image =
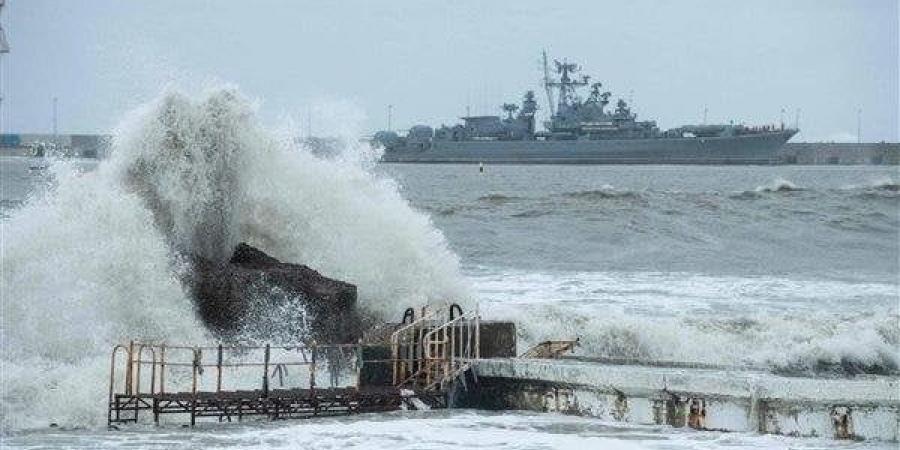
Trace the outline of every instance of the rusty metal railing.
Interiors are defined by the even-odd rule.
[[[468,369],[472,359],[480,358],[480,318],[477,309],[464,314],[459,306],[455,304],[429,311],[423,309],[420,318],[400,327],[392,334],[391,341],[394,364],[393,382],[395,386],[406,386],[419,389],[432,390],[443,390],[446,385]]]
[[[422,339],[427,329],[446,313],[443,307],[429,311],[427,306],[422,306],[419,319],[412,316],[410,323],[402,326],[391,334],[391,352],[393,363],[393,384],[397,387],[408,382],[411,376],[418,374],[421,368],[424,357]],[[408,318],[405,313],[404,321]]]
[[[339,396],[349,388],[357,398],[360,392],[380,389],[387,396],[398,388],[411,388],[421,395],[442,395],[446,385],[468,369],[471,360],[479,358],[480,320],[477,309],[465,314],[457,304],[431,310],[421,308],[419,319],[415,317],[415,311],[407,312],[403,324],[391,336],[391,355],[385,359],[382,345],[371,345],[379,349],[371,355],[379,357],[363,360],[364,344],[305,344],[280,346],[266,345],[178,345],[136,341],[114,346],[110,356],[109,389],[109,424],[136,421],[141,410],[153,410],[155,417],[172,403],[188,412],[193,419],[210,411],[195,409],[207,398],[228,398],[240,395],[272,400],[273,405],[281,401],[269,396],[270,390],[277,382],[276,395],[316,398],[317,394]],[[361,390],[363,364],[385,364],[392,369],[392,375],[376,370],[366,372],[366,390]],[[217,414],[227,415],[227,408],[223,407]],[[324,373],[330,375],[323,383]]]
[[[429,368],[426,372],[425,386],[427,390],[436,388],[443,390],[447,383],[451,382],[471,367],[471,360],[480,358],[480,320],[477,309],[453,318],[451,306],[451,319],[447,322],[427,333],[423,338],[424,355],[426,364]]]
[[[117,393],[134,397],[172,392],[190,392],[196,395],[207,376],[207,370],[213,370],[215,388],[207,391],[222,392],[226,370],[257,370],[257,375],[232,377],[231,381],[256,389],[260,388],[257,380],[261,380],[261,390],[267,393],[272,377],[276,378],[282,387],[292,367],[306,367],[306,373],[297,387],[315,390],[317,383],[317,375],[323,370],[337,372],[349,367],[352,374],[348,383],[342,386],[358,387],[362,360],[362,346],[358,344],[345,344],[274,346],[223,345],[207,346],[191,346],[143,343],[132,341],[125,345],[116,345],[111,353],[109,400],[113,402]],[[331,388],[339,384],[340,377],[331,376]],[[183,372],[173,380],[173,371],[189,371],[187,377]],[[117,367],[124,367],[121,378],[117,378]],[[208,354],[215,354],[214,362],[208,362]],[[146,369],[150,372],[149,381],[143,378]],[[126,358],[121,366],[118,362],[122,355]]]

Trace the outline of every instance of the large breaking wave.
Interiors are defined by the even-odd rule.
[[[209,339],[181,282],[187,267],[181,255],[195,252],[212,259],[227,258],[236,243],[245,241],[282,260],[306,264],[329,276],[357,284],[361,306],[376,315],[391,316],[410,304],[467,296],[467,289],[458,272],[458,261],[428,217],[410,208],[391,179],[373,175],[356,146],[348,145],[342,157],[324,161],[294,143],[292,132],[268,132],[257,121],[253,105],[235,90],[223,87],[195,97],[171,91],[128,115],[115,132],[112,156],[89,173],[62,162],[52,165],[52,182],[45,195],[35,196],[2,221],[2,386],[3,430],[46,426],[51,423],[72,426],[97,424],[103,418],[110,346],[130,338],[184,343]]]

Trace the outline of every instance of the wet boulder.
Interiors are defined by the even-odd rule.
[[[288,343],[315,340],[321,343],[353,343],[361,336],[364,322],[356,308],[357,294],[356,285],[326,277],[305,265],[282,262],[247,244],[241,243],[236,247],[229,261],[217,262],[198,256],[193,257],[193,270],[189,282],[199,316],[211,330],[226,339],[257,340]]]

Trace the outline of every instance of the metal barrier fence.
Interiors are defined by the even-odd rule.
[[[161,414],[190,414],[192,426],[197,417],[217,417],[222,420],[253,415],[265,415],[271,418],[304,417],[396,409],[409,402],[410,395],[428,399],[435,405],[444,405],[443,397],[448,384],[469,369],[471,360],[479,357],[479,319],[477,310],[464,314],[458,304],[428,312],[422,307],[420,319],[410,308],[402,325],[391,335],[390,358],[363,358],[366,347],[388,351],[385,345],[342,344],[248,345],[185,346],[131,341],[113,348],[110,362],[108,423],[137,422],[140,411],[151,410],[157,423]],[[362,371],[365,364],[388,366],[391,372],[382,376],[372,369],[364,387]],[[372,355],[387,356],[377,350]]]
[[[321,375],[323,370],[329,374],[329,387],[339,387],[339,372],[349,366],[352,372],[351,386],[357,386],[362,365],[362,344],[344,344],[276,346],[225,345],[209,346],[190,346],[144,343],[132,341],[127,345],[116,345],[111,356],[109,399],[117,392],[134,395],[180,392],[196,393],[202,389],[202,383],[208,376],[207,369],[214,370],[215,389],[206,389],[207,392],[221,392],[223,388],[223,374],[230,369],[257,369],[257,376],[241,376],[236,379],[245,386],[235,386],[269,391],[270,379],[277,378],[282,386],[292,367],[306,368],[305,382],[291,387],[313,389],[317,388],[317,376]],[[116,391],[117,381],[116,377],[117,357],[121,352],[126,357],[120,391]],[[174,388],[167,374],[184,368],[190,375],[190,387],[185,386],[185,374],[176,378]],[[214,362],[208,361],[209,355],[215,355]],[[145,378],[146,370],[150,370],[149,379]],[[369,362],[388,362],[381,360],[373,360]]]

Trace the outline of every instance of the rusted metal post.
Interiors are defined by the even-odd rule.
[[[358,339],[358,341],[355,347],[356,366],[355,375],[356,382],[356,386],[357,392],[360,388],[361,384],[361,372],[363,364],[362,339]]]
[[[480,359],[480,314],[478,305],[476,303],[475,312],[475,359]]]
[[[142,345],[138,345],[137,350],[136,357],[134,361],[135,367],[134,374],[134,389],[133,393],[136,397],[140,395],[140,388],[142,359],[142,355],[144,346]]]
[[[449,337],[449,330],[447,326],[443,326],[443,328],[440,333],[443,336],[439,344],[440,352],[442,374],[440,374],[440,379],[442,379],[448,375],[450,371],[450,366],[449,368],[450,360],[448,354],[448,349],[449,347],[447,341]]]
[[[201,361],[201,357],[200,350],[195,347],[192,351],[193,356],[192,369],[192,394],[196,394],[198,386],[198,376],[200,368]]]
[[[125,393],[127,395],[131,395],[133,387],[132,386],[133,359],[134,342],[133,340],[129,342],[129,346],[127,351],[128,363],[126,367],[125,380],[126,378]]]
[[[314,397],[315,387],[316,368],[317,356],[317,346],[316,341],[312,341],[311,350],[311,363],[309,372],[310,376],[310,380],[309,383],[311,392]]]
[[[217,350],[217,375],[216,392],[221,392],[222,380],[222,373],[223,367],[222,369],[223,359],[223,348],[222,344],[219,344]]]
[[[450,334],[449,352],[450,366],[451,370],[455,370],[456,352],[456,339],[457,335],[456,330],[456,324],[451,325],[449,332]]]
[[[141,364],[143,349],[143,345],[139,345],[138,349],[134,363],[136,366],[135,371],[134,390],[133,394],[134,400],[134,406],[133,411],[135,424],[138,422],[139,409],[140,385]]]
[[[396,337],[392,336],[391,347],[391,355],[393,370],[393,384],[395,387],[398,383],[399,373],[399,340],[400,338],[398,334]]]
[[[164,343],[160,349],[160,387],[159,392],[163,395],[165,392],[165,372],[166,362],[165,364],[166,347]]]
[[[151,353],[151,368],[150,391],[151,395],[155,394],[156,372],[157,361],[156,354],[155,350],[151,347],[150,349]]]
[[[192,379],[192,389],[190,419],[190,423],[191,427],[195,426],[196,420],[197,392],[198,384],[198,373],[200,369],[202,355],[201,357],[200,348],[195,347],[193,350]]]
[[[427,356],[427,346],[428,344],[425,339],[425,335],[427,334],[425,322],[417,329],[419,330],[418,337],[418,341],[416,345],[416,349],[418,352],[418,363],[414,368],[413,373],[419,373],[424,369],[426,372],[426,382],[427,380],[428,365]],[[417,386],[418,384],[414,379],[414,385]]]
[[[119,419],[119,411],[118,400],[115,395],[115,376],[116,356],[119,350],[126,352],[126,357],[128,349],[123,345],[116,345],[111,353],[110,368],[109,402],[108,407],[108,425],[111,425],[113,421],[112,416],[113,409],[115,410],[116,420],[117,422]],[[123,389],[127,390],[127,385],[128,381],[126,378],[124,381]],[[126,373],[128,369],[126,364]]]
[[[263,396],[268,398],[269,394],[268,371],[270,359],[270,345],[266,344],[264,352],[264,361],[263,384],[262,388],[263,390]]]
[[[466,343],[467,349],[466,351],[468,359],[475,355],[475,339],[474,335],[475,325],[474,318],[467,321],[467,332]]]

